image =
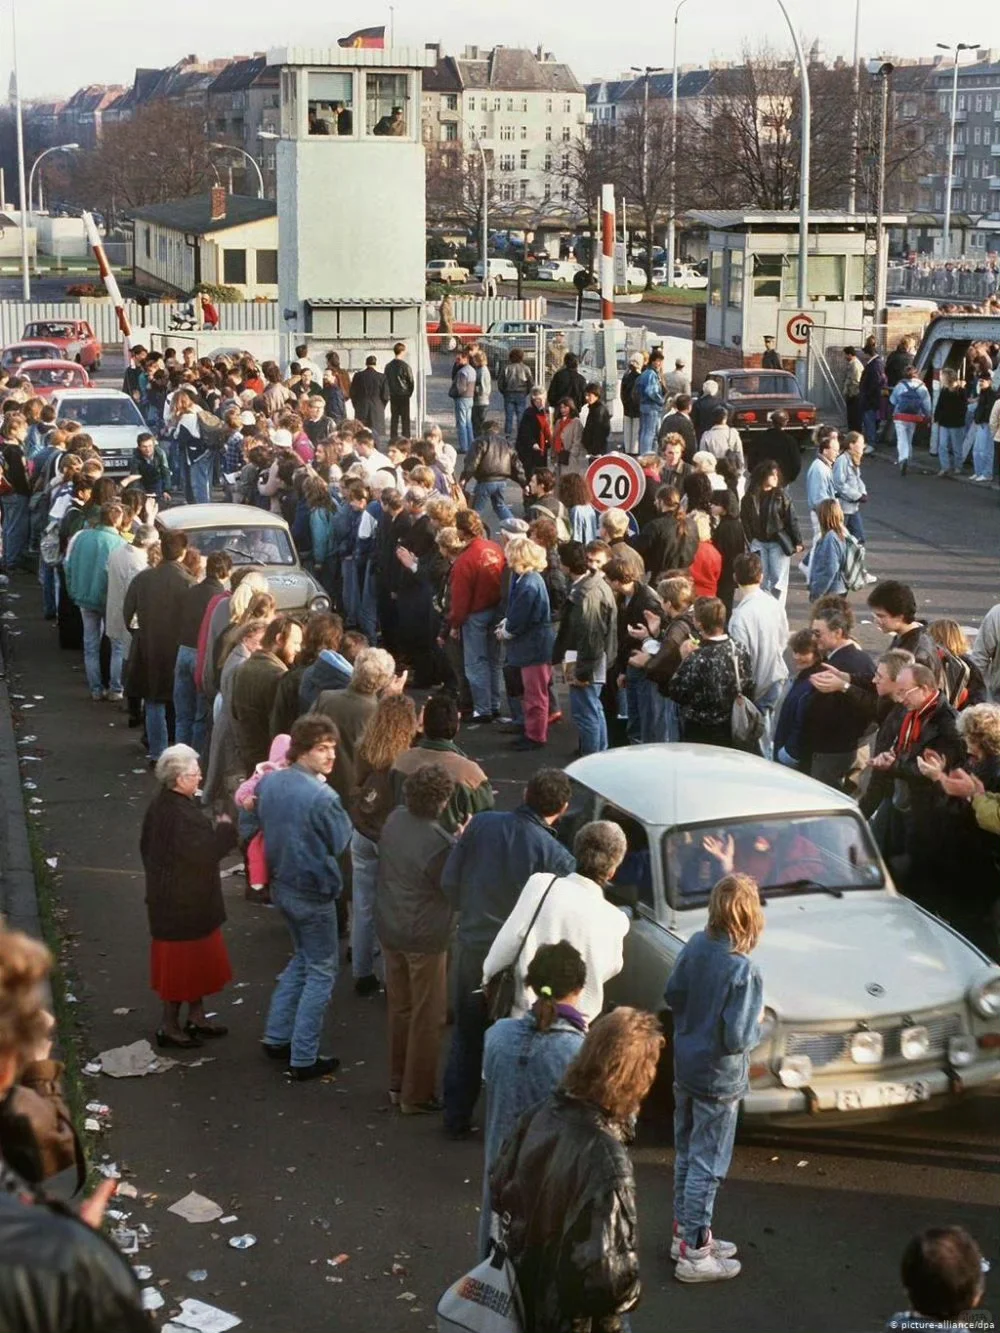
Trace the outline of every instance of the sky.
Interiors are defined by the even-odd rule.
[[[164,3],[138,4],[133,0],[9,0],[17,6],[19,70],[23,98],[64,97],[85,83],[131,83],[136,65],[160,67],[193,52],[203,58],[227,56],[286,45],[330,45],[356,28],[390,21],[389,8],[375,3],[335,4],[328,0],[299,0],[286,11],[272,0],[238,0],[237,4],[212,5],[202,0],[168,0]],[[672,0],[635,0],[621,11],[600,0],[538,0],[531,6],[514,3],[472,7],[464,0],[396,0],[394,22],[396,45],[441,40],[447,53],[459,55],[466,44],[543,47],[570,65],[581,82],[617,75],[633,64],[672,65]],[[685,65],[739,58],[744,47],[766,42],[791,53],[788,29],[775,0],[695,0],[680,12],[679,63]],[[900,6],[861,0],[861,55],[912,56],[933,54],[935,42],[989,42],[988,7],[961,19],[959,6],[948,15],[933,0],[911,0],[903,22]],[[806,45],[818,38],[825,56],[852,55],[855,5],[817,5],[809,0],[787,0],[788,10]],[[6,90],[12,51],[7,4],[0,7],[0,88]]]

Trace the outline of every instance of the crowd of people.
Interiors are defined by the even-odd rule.
[[[119,703],[143,735],[157,784],[141,833],[159,1046],[189,1050],[227,1035],[204,1002],[231,981],[219,863],[238,848],[250,898],[278,909],[292,950],[271,996],[260,1048],[294,1083],[331,1077],[340,1061],[321,1047],[345,933],[356,995],[386,994],[387,1095],[402,1116],[440,1114],[451,1138],[467,1138],[485,1089],[481,1254],[503,1245],[517,1270],[530,1329],[623,1328],[639,1296],[635,1184],[626,1146],[655,1075],[664,1039],[654,1016],[622,1007],[602,1018],[604,987],[621,969],[630,916],[604,893],[628,852],[621,826],[597,819],[559,837],[572,790],[560,767],[538,767],[513,811],[496,810],[490,775],[461,749],[461,729],[497,728],[520,751],[546,751],[566,697],[581,755],[632,743],[688,741],[753,751],[857,796],[901,887],[997,957],[1000,760],[1000,606],[971,651],[955,621],[919,622],[912,588],[866,570],[864,433],[820,427],[807,475],[809,622],[790,634],[785,605],[793,559],[807,544],[789,489],[800,468],[800,448],[779,413],[767,431],[742,441],[709,390],[693,400],[682,363],[666,376],[660,353],[634,366],[632,433],[648,487],[636,511],[598,510],[582,476],[587,460],[608,448],[610,423],[602,395],[568,356],[545,394],[522,374],[502,376],[505,422],[492,421],[483,353],[462,347],[454,363],[456,444],[432,424],[418,441],[409,435],[412,378],[401,343],[384,373],[372,362],[350,380],[331,352],[321,372],[300,347],[294,364],[175,363],[137,348],[125,381],[151,428],[137,441],[134,474],[114,482],[82,428],[13,397],[3,402],[4,534],[7,572],[24,565],[37,538],[44,616],[57,622],[61,647],[80,648],[94,704]],[[762,1011],[762,977],[751,956],[765,925],[755,881],[733,872],[722,846],[706,927],[687,943],[663,999],[673,1014],[675,1103],[673,1272],[684,1283],[730,1280],[741,1271],[735,1245],[712,1236],[714,1196],[726,1174]],[[159,504],[209,499],[217,480],[227,498],[283,516],[331,604],[307,615],[280,613],[265,574],[156,521]],[[953,1232],[927,1234],[908,1249],[903,1272],[915,1312],[944,1319],[982,1292],[967,1279],[973,1241]],[[876,661],[855,642],[851,596],[862,590],[889,647]],[[952,865],[976,865],[964,899],[943,891]]]

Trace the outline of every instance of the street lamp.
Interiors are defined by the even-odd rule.
[[[479,152],[482,166],[482,221],[481,248],[483,271],[482,283],[484,295],[489,296],[488,251],[488,170],[485,152],[478,136],[472,133],[472,138]]]
[[[11,7],[11,30],[12,46],[11,50],[15,91],[16,143],[19,186],[22,271],[22,292],[24,302],[31,300],[30,278],[28,264],[27,214],[30,204],[26,191],[25,174],[22,102],[18,73],[18,54],[16,28],[16,6],[12,0]]]
[[[856,197],[859,149],[860,114],[860,74],[859,57],[861,0],[855,0],[855,10],[852,90],[853,105],[852,110],[850,172],[847,212],[852,215],[856,212]]]
[[[79,151],[81,144],[74,142],[51,146],[42,151],[35,159],[31,167],[28,178],[27,193],[28,202],[30,207],[33,191],[33,182],[35,172],[42,160],[49,154],[62,151],[67,152]],[[39,211],[41,211],[41,200],[39,196]]]
[[[945,206],[943,222],[943,252],[946,259],[950,256],[951,250],[950,236],[952,204],[952,178],[956,129],[959,55],[963,51],[976,49],[978,44],[958,43],[953,47],[948,44],[936,43],[937,48],[954,52],[952,93],[946,182],[945,183]]]
[[[874,289],[876,322],[881,321],[886,301],[886,270],[884,213],[890,79],[894,68],[890,62],[873,62],[869,66],[871,73],[880,81],[880,120],[876,193],[876,249]]]
[[[810,177],[811,100],[808,67],[799,36],[783,0],[776,0],[787,22],[795,51],[800,74],[801,98],[800,155],[799,218],[799,252],[797,294],[797,305],[804,312],[808,299],[807,265],[808,261],[808,233]]]
[[[251,153],[239,146],[218,142],[212,142],[209,146],[216,149],[239,153],[253,165],[258,181],[258,199],[264,199],[264,184],[261,169],[257,161]]]
[[[678,104],[678,46],[679,12],[687,0],[679,0],[675,7],[673,24],[672,97],[671,120],[671,153],[669,183],[669,212],[667,242],[667,282],[670,287],[674,282],[676,251],[676,228],[675,224],[676,204],[676,167]]]

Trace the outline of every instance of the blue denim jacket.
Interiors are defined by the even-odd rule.
[[[336,792],[324,782],[297,764],[288,768],[265,775],[259,784],[256,820],[263,834],[272,884],[319,903],[338,898],[344,885],[338,859],[351,841],[352,826]]]
[[[511,578],[506,617],[506,628],[511,637],[505,644],[505,661],[510,667],[523,667],[550,663],[555,639],[550,626],[550,607],[548,594],[544,581],[539,573],[532,571],[515,575]]]
[[[760,1040],[759,1018],[763,1001],[763,985],[760,971],[746,955],[732,953],[729,938],[718,939],[700,930],[685,944],[667,984],[665,999],[672,1012],[675,1080],[689,1094],[716,1100],[742,1099],[748,1089],[749,1054]]]

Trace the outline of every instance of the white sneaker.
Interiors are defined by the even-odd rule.
[[[731,1259],[737,1254],[738,1248],[734,1243],[717,1239],[712,1235],[708,1247],[715,1256],[721,1259]],[[671,1245],[670,1256],[671,1260],[676,1262],[680,1259],[682,1242],[680,1235],[675,1232]]]
[[[865,584],[870,585],[878,583],[878,577],[870,572],[866,572],[864,579]]]
[[[693,1249],[684,1245],[675,1268],[675,1276],[678,1281],[689,1283],[702,1283],[728,1280],[736,1277],[741,1272],[741,1265],[738,1260],[731,1258],[722,1258],[714,1253],[711,1243],[700,1249]]]

